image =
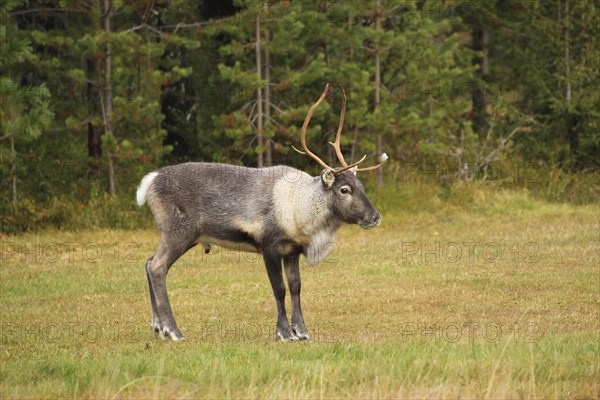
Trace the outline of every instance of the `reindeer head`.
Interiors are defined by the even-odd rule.
[[[359,168],[357,166],[366,159],[366,155],[356,162],[349,164],[345,161],[340,145],[346,106],[346,94],[340,85],[343,97],[343,101],[339,124],[335,141],[329,143],[334,148],[341,167],[335,168],[330,166],[309,150],[306,140],[306,131],[311,118],[314,112],[324,99],[329,89],[329,84],[327,84],[319,100],[309,109],[301,131],[301,143],[304,151],[299,150],[292,146],[294,150],[301,154],[309,156],[325,169],[321,174],[321,181],[324,189],[329,197],[333,215],[341,222],[352,224],[357,224],[363,228],[369,228],[377,226],[381,221],[381,216],[368,200],[363,186],[356,176],[357,172],[373,170],[382,166],[389,159],[385,153],[381,155],[379,159],[380,163],[371,167]]]

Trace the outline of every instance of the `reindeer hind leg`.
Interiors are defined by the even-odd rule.
[[[195,245],[195,236],[190,234],[186,236],[179,234],[176,240],[169,240],[162,237],[156,253],[147,265],[147,275],[151,292],[154,296],[151,295],[151,304],[154,297],[153,310],[153,328],[160,338],[169,338],[175,341],[183,340],[184,336],[179,329],[174,318],[168,296],[166,284],[166,277],[169,270],[175,261],[181,257],[184,253]]]
[[[160,332],[160,321],[159,321],[154,290],[152,286],[152,282],[150,277],[149,270],[151,264],[154,257],[154,255],[148,259],[145,263],[145,268],[148,284],[152,312],[151,329],[158,335]]]

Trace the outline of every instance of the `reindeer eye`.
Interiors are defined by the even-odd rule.
[[[340,193],[343,194],[350,194],[351,192],[351,190],[347,187],[343,187],[340,189]]]

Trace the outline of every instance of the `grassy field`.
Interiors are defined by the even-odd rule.
[[[381,398],[600,398],[600,310],[600,215],[598,207],[551,204],[533,200],[525,193],[480,191],[469,197],[467,204],[446,202],[434,194],[425,202],[399,196],[382,207],[383,225],[367,232],[355,227],[342,227],[336,248],[324,264],[314,268],[302,267],[304,316],[313,341],[297,343],[274,343],[275,307],[264,266],[257,256],[217,249],[205,256],[200,248],[190,251],[172,268],[168,281],[175,317],[187,340],[181,344],[156,340],[149,329],[150,311],[143,261],[154,252],[158,239],[154,230],[127,231],[101,230],[74,232],[53,231],[1,238],[0,307],[1,335],[0,398]]]

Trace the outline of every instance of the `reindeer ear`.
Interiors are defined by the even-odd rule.
[[[329,170],[324,170],[321,175],[321,178],[324,188],[328,190],[332,187],[335,180],[335,176],[334,173]]]

